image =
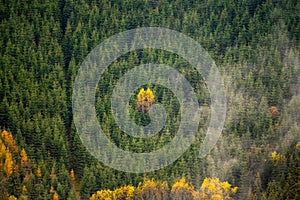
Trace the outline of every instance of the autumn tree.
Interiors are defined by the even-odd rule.
[[[3,168],[4,166],[4,170],[8,177],[9,176],[13,173],[13,167],[14,161],[13,163],[12,155],[8,149],[7,148],[5,155],[5,160]]]
[[[53,196],[53,200],[59,200],[59,194],[58,196],[57,192],[54,192]]]
[[[121,187],[114,190],[114,191],[107,189],[97,191],[96,193],[91,196],[90,200],[129,200],[133,199],[134,192],[135,190],[134,186],[128,185]]]
[[[168,199],[168,185],[166,181],[156,181],[152,179],[145,179],[141,184],[140,182],[135,192],[136,199],[154,199],[161,200]]]
[[[277,106],[271,106],[269,109],[269,110],[271,117],[274,117],[280,114],[277,108]]]
[[[236,193],[238,189],[237,187],[233,187],[227,182],[222,182],[218,179],[220,178],[205,178],[200,188],[200,191],[194,194],[195,199],[200,200],[208,200],[206,199],[215,200],[221,200],[225,199],[229,200],[233,198],[230,196]]]
[[[37,169],[37,174],[38,178],[41,178],[42,176],[41,168],[39,166]]]
[[[75,176],[73,168],[70,172],[70,178],[73,183],[75,180]]]
[[[149,88],[146,90],[143,89],[145,88],[142,88],[137,95],[137,105],[138,109],[144,112],[148,111],[151,107],[151,106],[154,102],[155,101],[155,97],[154,94],[150,88]]]
[[[186,182],[185,178],[181,178],[180,180],[175,182],[172,186],[171,193],[171,198],[175,200],[193,200],[194,187],[193,186],[191,183]]]
[[[90,197],[90,200],[112,200],[113,196],[113,191],[112,191],[108,189],[109,190],[100,190],[98,191]]]
[[[27,154],[24,148],[23,147],[20,154],[21,158],[21,166],[24,167],[27,165],[28,159]]]
[[[13,136],[12,133],[9,132],[5,130],[3,130],[1,134],[1,136],[6,146],[12,148],[13,152],[16,153],[18,152],[18,148],[14,139],[13,140]]]
[[[0,137],[0,168],[2,165],[2,158],[5,157],[6,147],[4,143],[2,141]]]
[[[120,188],[115,189],[113,192],[113,199],[118,200],[128,200],[133,199],[133,197],[135,189],[134,187],[130,185],[125,185],[127,186],[124,186]]]

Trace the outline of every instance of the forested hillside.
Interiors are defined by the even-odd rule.
[[[300,199],[300,13],[300,2],[296,0],[244,1],[228,0],[224,1],[210,0],[198,1],[124,0],[60,0],[56,1],[44,0],[2,0],[0,4],[0,144],[0,199],[183,199]],[[208,52],[215,62],[224,82],[227,101],[227,113],[222,135],[211,152],[204,158],[197,157],[210,119],[210,96],[202,75],[184,59],[177,55],[167,51],[155,49],[145,49],[132,51],[115,60],[103,74],[96,90],[96,109],[98,120],[108,138],[120,148],[137,153],[150,152],[160,148],[172,140],[180,122],[179,102],[170,89],[154,84],[146,84],[134,93],[130,99],[130,111],[133,121],[140,125],[147,125],[150,120],[148,111],[154,102],[159,103],[164,106],[168,117],[164,129],[158,134],[148,139],[132,137],[121,131],[118,127],[112,114],[110,101],[113,90],[121,77],[132,68],[141,64],[152,63],[167,64],[175,68],[189,81],[195,92],[200,106],[205,108],[200,120],[198,133],[191,147],[175,162],[168,166],[153,172],[143,173],[128,173],[109,168],[92,156],[82,143],[76,131],[72,111],[72,97],[74,81],[81,64],[90,51],[106,39],[118,33],[139,27],[162,27],[178,31],[194,39]],[[148,95],[146,104],[144,95]]]

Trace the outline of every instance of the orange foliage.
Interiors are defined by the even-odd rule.
[[[14,166],[14,171],[16,171],[16,173],[19,169],[19,167],[16,163]]]
[[[4,170],[8,177],[9,176],[12,174],[13,170],[13,162],[12,155],[8,149],[7,148],[5,155],[5,157]]]
[[[28,174],[26,174],[24,178],[24,181],[28,181],[30,179],[30,175]]]
[[[53,166],[51,171],[50,178],[53,179],[54,179],[56,175],[55,174],[55,170]]]
[[[3,158],[1,157],[5,155],[5,153],[6,147],[4,143],[2,141],[0,137],[0,158]]]
[[[59,194],[58,196],[57,192],[54,192],[53,196],[53,200],[59,200]]]
[[[6,149],[6,147],[2,141],[0,137],[0,167],[3,165],[2,160],[2,159],[5,155]]]
[[[21,166],[23,167],[27,165],[28,159],[27,154],[24,148],[23,147],[20,154],[21,158]]]
[[[28,191],[27,190],[26,186],[24,185],[23,184],[22,191],[24,192]]]
[[[30,179],[34,177],[33,173],[31,172],[28,174],[27,172],[23,180],[25,182],[29,181]]]
[[[280,114],[279,113],[279,112],[276,106],[271,106],[269,109],[269,111],[271,115],[271,117],[273,117]]]
[[[42,173],[40,167],[38,167],[37,170],[37,175],[40,179],[42,177]]]
[[[70,177],[71,181],[75,181],[75,176],[73,168],[70,173]]]
[[[53,187],[54,186],[51,186],[50,191],[50,193],[54,193],[55,191]]]
[[[3,130],[1,134],[3,140],[7,147],[11,147],[15,154],[16,153],[18,152],[18,146],[17,148],[16,143],[14,139],[13,138],[12,134],[5,130]]]

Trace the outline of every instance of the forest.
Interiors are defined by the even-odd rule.
[[[0,6],[0,199],[19,200],[69,199],[112,200],[130,199],[187,200],[212,199],[271,200],[300,199],[300,15],[300,0],[227,0],[223,1],[213,0],[198,1],[194,0],[56,0],[2,0]],[[195,139],[188,149],[173,163],[154,171],[139,173],[121,171],[107,166],[92,155],[88,148],[84,145],[74,121],[73,95],[76,76],[87,55],[102,42],[116,34],[141,27],[160,27],[180,32],[198,42],[214,61],[224,84],[227,108],[224,126],[217,143],[205,157],[198,157],[211,116],[211,97],[203,75],[183,57],[169,51],[147,48],[130,51],[116,59],[103,73],[95,90],[95,110],[98,122],[107,138],[119,148],[130,152],[145,153],[157,150],[171,142],[180,126],[181,115],[180,102],[170,89],[158,84],[146,83],[134,91],[129,101],[129,111],[131,120],[141,127],[151,123],[151,107],[158,103],[164,107],[167,117],[163,129],[157,134],[148,138],[134,137],[121,130],[113,116],[111,99],[115,87],[123,76],[136,66],[149,63],[167,64],[181,73],[193,88],[199,105],[204,108],[200,116],[199,125]],[[139,168],[140,163],[129,163]]]

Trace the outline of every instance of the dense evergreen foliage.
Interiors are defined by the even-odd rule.
[[[118,195],[120,200],[129,196],[138,199],[151,199],[156,195],[157,199],[201,199],[205,188],[203,184],[211,181],[227,188],[232,186],[239,188],[227,196],[236,199],[299,199],[300,193],[300,115],[299,111],[300,103],[299,79],[300,71],[300,4],[298,0],[242,1],[229,0],[225,1],[208,0],[200,1],[177,0],[173,1],[151,0],[124,1],[88,0],[31,1],[19,0],[2,0],[0,4],[0,132],[0,199],[89,199],[93,194]],[[205,110],[201,116],[197,138],[190,148],[174,163],[157,171],[143,174],[127,173],[108,168],[93,158],[82,144],[76,132],[72,114],[72,89],[77,72],[86,55],[96,46],[110,36],[129,29],[149,26],[169,28],[186,34],[201,44],[215,61],[225,83],[228,109],[225,125],[221,138],[209,155],[204,158],[198,158],[198,152],[202,143],[210,116]],[[127,71],[140,64],[151,63],[164,63],[172,66],[182,73],[194,88],[200,105],[209,111],[210,99],[209,92],[201,75],[185,60],[179,56],[163,50],[144,49],[130,52],[117,59],[105,72],[98,84],[99,88],[96,92],[96,108],[99,121],[105,133],[118,147],[135,152],[148,152],[161,147],[172,139],[180,123],[179,102],[169,89],[158,85],[145,85],[144,89],[150,88],[156,102],[161,103],[166,109],[168,117],[165,127],[161,133],[149,139],[141,139],[129,136],[119,130],[112,115],[110,99],[114,86]],[[139,109],[137,101],[140,88],[130,100],[130,112],[133,119],[137,124],[146,125],[150,119],[145,109]],[[209,193],[207,198],[218,198]]]

